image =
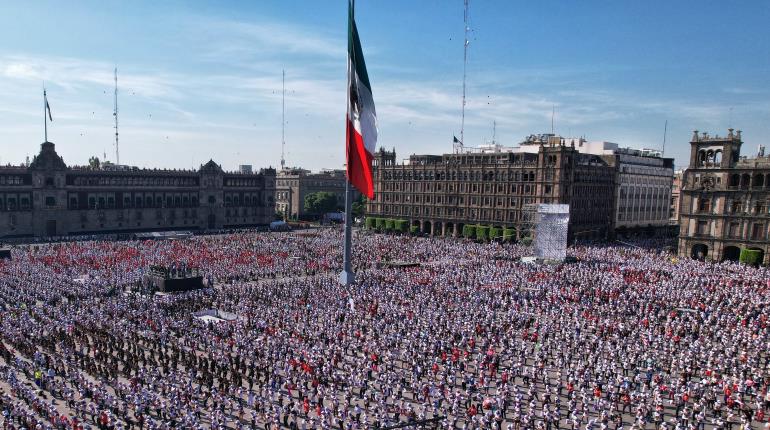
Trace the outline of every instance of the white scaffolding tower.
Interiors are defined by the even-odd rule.
[[[569,218],[569,205],[563,204],[528,204],[523,207],[522,219],[520,225],[520,234],[522,238],[529,238],[532,242],[534,250],[534,257],[539,260],[562,261],[566,258],[566,252],[568,236]]]

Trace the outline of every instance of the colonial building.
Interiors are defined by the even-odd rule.
[[[770,216],[770,157],[764,156],[764,148],[760,148],[756,157],[741,157],[742,143],[741,132],[729,128],[727,137],[712,136],[695,131],[690,143],[691,153],[689,165],[683,176],[681,193],[679,255],[716,261],[738,260],[742,248],[760,251],[763,263],[768,265]]]
[[[39,153],[27,167],[0,167],[0,238],[41,237],[103,233],[125,233],[158,230],[202,230],[266,225],[274,218],[275,169],[265,169],[256,174],[226,173],[211,160],[198,170],[162,170],[120,166],[98,169],[83,167],[69,167],[56,152],[53,142],[44,142]]]
[[[615,167],[615,203],[613,224],[617,231],[628,230],[653,229],[663,232],[668,229],[669,224],[674,164],[673,158],[663,158],[660,151],[648,149],[639,149],[619,147],[617,143],[599,141],[591,142],[581,139],[570,139],[570,143],[574,140],[576,148],[581,152],[603,156],[609,164]]]
[[[338,207],[344,208],[345,202],[345,188],[346,176],[344,170],[326,170],[316,173],[312,173],[308,170],[296,168],[281,169],[277,174],[275,196],[276,210],[281,213],[288,219],[301,219],[309,215],[305,212],[304,205],[305,197],[309,194],[320,192],[330,192],[336,196]],[[358,198],[360,194],[354,191],[354,198]]]
[[[596,155],[581,153],[561,137],[550,135],[529,136],[518,148],[505,148],[498,145],[491,145],[455,154],[433,155],[413,155],[402,163],[396,163],[396,153],[381,149],[374,157],[374,182],[375,198],[367,204],[367,216],[407,219],[425,234],[460,236],[464,224],[479,224],[516,228],[518,237],[527,235],[527,205],[538,203],[570,204],[569,238],[604,238],[611,233],[613,220],[615,168],[608,160]]]
[[[678,170],[674,172],[674,176],[671,193],[670,223],[678,226],[679,222],[680,206],[680,200],[682,184],[682,180],[684,172],[683,170]]]

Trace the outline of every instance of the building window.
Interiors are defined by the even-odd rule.
[[[698,210],[699,212],[704,213],[710,213],[711,211],[711,198],[702,197],[699,199]]]
[[[45,199],[45,205],[48,207],[52,207],[56,206],[56,201],[55,197],[51,196],[47,196]]]
[[[755,223],[752,225],[751,240],[764,240],[765,236],[764,231],[764,224],[762,223]]]
[[[735,238],[739,237],[740,231],[740,224],[737,222],[731,222],[729,226],[728,233],[729,237],[731,238]]]
[[[700,235],[705,235],[709,234],[709,225],[708,221],[698,221],[697,228],[697,234]]]

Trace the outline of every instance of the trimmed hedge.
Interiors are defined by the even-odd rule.
[[[410,234],[415,235],[417,235],[419,232],[419,226],[415,226],[417,225],[409,227],[409,230]]]
[[[463,237],[471,239],[476,237],[476,226],[472,225],[465,225],[464,224],[462,234],[463,232]]]
[[[489,236],[490,240],[501,240],[502,238],[501,233],[501,229],[497,227],[493,226],[489,226]]]
[[[758,250],[749,249],[743,248],[745,249],[741,249],[739,260],[740,263],[756,266],[762,263],[762,251]]]
[[[478,225],[477,227],[476,225],[476,239],[478,240],[485,241],[489,239],[489,227],[487,226]]]
[[[524,245],[527,246],[531,245],[533,240],[532,236],[526,236],[522,238],[521,238],[520,242]]]
[[[516,237],[516,230],[512,228],[504,228],[503,231],[503,240],[506,241],[514,241]]]
[[[393,219],[385,219],[384,222],[384,227],[386,231],[393,231],[395,227],[395,224]]]
[[[402,219],[380,218],[376,217],[367,217],[365,221],[365,227],[368,229],[373,229],[379,231],[394,231],[404,233],[406,233],[410,231],[409,221]]]

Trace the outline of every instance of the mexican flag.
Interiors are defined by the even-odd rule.
[[[372,161],[377,139],[377,120],[370,83],[354,18],[353,5],[349,3],[348,78],[348,106],[346,124],[346,146],[347,176],[350,183],[364,195],[371,200],[374,196],[372,166]]]

